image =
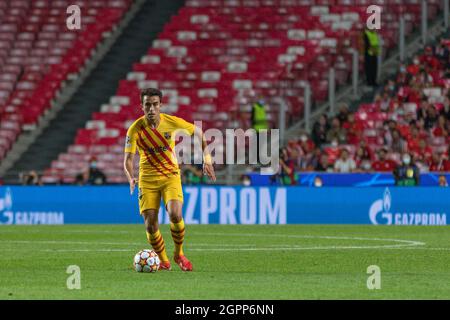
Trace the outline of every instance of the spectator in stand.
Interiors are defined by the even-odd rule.
[[[86,184],[88,180],[88,172],[87,170],[81,173],[78,173],[75,178],[74,184],[80,186],[86,185]]]
[[[183,173],[183,183],[187,184],[188,185],[198,185],[204,182],[204,177],[203,173],[202,164],[185,164],[182,171]]]
[[[32,170],[27,173],[22,173],[20,176],[20,180],[21,180],[23,185],[37,185],[41,186],[43,185],[41,177],[35,170]]]
[[[390,144],[388,144],[389,149],[397,153],[402,153],[406,152],[407,148],[407,144],[405,140],[402,137],[399,131],[399,130],[396,129],[392,131],[392,140]]]
[[[363,46],[360,46],[363,48],[364,60],[364,66],[366,77],[367,85],[375,87],[377,84],[376,79],[377,81],[378,56],[380,53],[380,47],[379,38],[376,30],[371,30],[367,26],[363,32]]]
[[[442,114],[440,114],[436,125],[432,132],[433,136],[436,137],[442,137],[447,138],[448,136],[447,125],[447,121],[444,115]]]
[[[345,103],[341,103],[339,106],[339,111],[337,115],[336,116],[340,121],[341,124],[348,120],[348,116],[350,113],[348,105]]]
[[[448,134],[448,136],[446,138],[448,144],[450,144],[450,120],[448,121],[446,121],[446,130]]]
[[[419,130],[417,126],[415,121],[411,122],[408,135],[407,133],[406,141],[407,139],[407,148],[412,151],[417,150],[419,147],[419,142],[421,139],[421,135],[419,134]]]
[[[377,94],[374,99],[374,102],[377,107],[377,109],[381,111],[386,113],[390,111],[390,107],[391,99],[386,92],[382,94]]]
[[[372,169],[377,172],[392,172],[395,168],[398,165],[392,160],[387,158],[387,149],[385,148],[381,148],[378,152],[378,160],[372,163]]]
[[[316,167],[317,168],[320,163],[322,155],[322,152],[320,148],[318,147],[316,147],[312,153],[312,155],[308,160],[306,167],[306,171],[314,171]]]
[[[346,142],[347,137],[346,131],[341,125],[341,123],[338,117],[334,117],[332,120],[331,124],[331,128],[329,130],[327,134],[327,141],[331,143],[333,140],[337,140],[339,144],[345,144]]]
[[[397,122],[394,120],[389,120],[384,123],[383,128],[384,132],[383,136],[384,140],[384,144],[389,145],[393,144],[392,143],[392,132],[397,129]]]
[[[418,83],[423,87],[428,87],[433,85],[434,79],[429,68],[423,67],[425,68],[421,68],[419,72],[416,76],[417,82]]]
[[[355,114],[353,113],[349,113],[346,122],[343,123],[343,128],[346,130],[347,134],[347,142],[351,144],[357,144],[360,139],[364,130],[364,126],[362,122],[360,121],[356,121],[355,118]]]
[[[448,172],[450,172],[450,148],[447,149],[447,154],[445,154],[442,156],[443,160],[443,171]]]
[[[298,141],[290,141],[288,144],[287,151],[290,159],[294,161],[296,169],[303,171],[307,170],[307,165],[309,160],[312,156],[312,151],[314,148],[314,143],[308,137],[304,132]]]
[[[424,160],[424,158],[415,153],[411,154],[412,163],[414,163],[421,173],[422,172],[429,172],[429,167],[428,162]]]
[[[406,102],[410,102],[415,103],[418,105],[420,104],[422,96],[421,94],[422,90],[421,86],[416,82],[414,78],[411,78],[411,79],[407,85],[402,87],[399,91],[399,93],[398,93],[405,103]]]
[[[443,40],[441,40],[441,41],[438,45],[435,50],[435,54],[436,58],[443,62],[448,61],[450,56],[450,51],[449,47],[445,45],[445,41]]]
[[[354,172],[356,168],[356,164],[354,160],[350,157],[349,152],[347,149],[343,148],[341,151],[341,155],[340,156],[337,160],[334,165],[335,172],[341,173],[345,173]]]
[[[289,155],[293,158],[297,158],[304,154],[304,150],[302,148],[301,144],[296,140],[289,140],[287,145],[286,148]]]
[[[412,124],[415,125],[417,127],[419,136],[421,138],[427,138],[429,135],[428,131],[425,127],[425,120],[423,119],[418,119]]]
[[[326,154],[322,154],[319,162],[314,169],[315,171],[326,172],[333,172],[334,170],[334,168],[332,164],[330,164],[328,155]]]
[[[337,139],[333,139],[330,145],[327,146],[323,148],[324,153],[326,153],[328,157],[328,161],[331,163],[334,163],[337,159],[339,156],[341,151],[339,145],[339,143]]]
[[[365,141],[366,140],[361,140],[355,154],[355,161],[357,169],[360,172],[366,172],[370,171],[371,167],[371,152]]]
[[[420,104],[417,110],[417,120],[424,119],[427,117],[427,110],[429,106],[428,99],[426,96],[423,96],[420,101]]]
[[[310,139],[306,133],[302,133],[298,142],[298,143],[300,147],[303,152],[307,153],[311,151],[315,148],[315,146],[314,142]]]
[[[371,159],[369,159],[362,157],[361,159],[361,155],[363,152],[361,148],[358,148],[356,152],[355,159],[356,167],[357,167],[356,171],[359,172],[370,172],[372,168],[371,165]]]
[[[392,112],[392,117],[396,118],[396,119],[400,118],[407,119],[414,115],[410,112],[407,112],[405,108],[405,105],[402,103],[401,102],[398,96],[396,96],[392,98],[390,108]]]
[[[429,162],[429,170],[430,172],[434,172],[445,171],[445,160],[443,156],[436,153],[433,153],[430,161]]]
[[[412,161],[411,155],[405,152],[402,157],[402,163],[395,168],[393,173],[395,180],[395,186],[419,186],[420,172],[418,168]]]
[[[315,122],[312,132],[312,139],[315,144],[315,145],[320,146],[328,141],[327,140],[327,133],[330,127],[328,123],[328,117],[324,114],[322,114],[317,122]]]
[[[425,129],[428,130],[434,127],[437,121],[438,117],[438,113],[436,109],[433,105],[430,104],[427,109],[426,116],[424,119],[425,123]]]
[[[401,64],[399,68],[399,72],[397,77],[396,82],[398,85],[399,86],[406,86],[409,82],[411,78],[410,74],[407,71],[407,67],[403,64]]]
[[[295,165],[294,161],[290,158],[288,152],[286,148],[284,148],[280,150],[280,170],[279,175],[280,181],[282,185],[296,185],[297,181],[295,169]]]
[[[391,79],[387,81],[387,82],[377,93],[377,95],[384,96],[386,93],[389,98],[392,98],[397,95],[397,86],[395,81]]]
[[[415,55],[413,59],[413,64],[412,64],[407,67],[407,71],[410,75],[415,76],[418,72],[419,74],[420,68],[420,57],[417,55]]]
[[[420,139],[418,144],[418,148],[411,150],[411,151],[414,155],[416,159],[423,163],[429,163],[431,160],[433,152],[433,150],[429,147],[424,139]]]
[[[361,140],[359,143],[359,148],[361,148],[363,153],[362,154],[364,159],[369,159],[370,161],[373,157],[373,153],[370,147],[368,146],[366,141],[365,140]]]
[[[97,166],[97,161],[94,157],[91,161],[89,165],[88,174],[88,178],[87,183],[91,185],[101,185],[106,184],[107,181],[106,176]]]
[[[439,59],[435,56],[433,52],[433,48],[431,46],[427,46],[423,55],[420,56],[419,60],[421,64],[427,67],[429,67],[433,69],[437,69],[440,68],[440,63]]]
[[[450,89],[447,93],[447,94],[444,99],[444,105],[441,111],[441,115],[442,115],[447,119],[445,120],[450,121]]]

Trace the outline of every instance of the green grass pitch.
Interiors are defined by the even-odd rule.
[[[228,299],[450,299],[450,227],[398,226],[327,226],[311,225],[253,226],[189,225],[186,229],[185,253],[193,263],[194,271],[189,273],[183,272],[173,263],[173,271],[159,271],[153,274],[136,273],[132,268],[133,255],[141,249],[148,248],[143,225],[67,225],[63,226],[0,226],[0,299]],[[69,290],[65,284],[69,276],[66,272],[68,265],[78,265],[81,271],[81,290]],[[381,288],[372,290],[367,289],[368,274],[366,269],[371,265],[379,266],[381,273]],[[171,260],[173,245],[168,226],[163,224],[161,228]]]

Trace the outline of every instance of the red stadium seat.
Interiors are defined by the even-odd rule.
[[[135,63],[127,78],[120,81],[116,96],[128,98],[128,104],[109,103],[92,115],[92,120],[106,124],[96,128],[92,121],[88,122],[85,129],[79,129],[73,146],[69,147],[69,152],[100,145],[121,155],[124,131],[131,122],[141,115],[138,90],[145,87],[157,87],[163,90],[165,111],[183,117],[188,121],[203,119],[205,127],[224,128],[232,119],[230,112],[237,110],[247,110],[248,104],[257,96],[283,96],[288,105],[288,118],[299,119],[302,115],[304,106],[303,91],[300,80],[310,81],[314,100],[326,101],[328,93],[328,69],[334,66],[338,85],[345,83],[350,76],[351,57],[349,50],[358,42],[369,1],[337,0],[314,0],[305,5],[300,1],[261,1],[187,0],[185,6],[170,21],[148,50],[147,55]],[[407,32],[411,31],[412,23],[416,24],[420,13],[420,3],[399,5],[397,1],[377,1],[386,14],[386,30],[382,33],[389,46],[395,46],[399,15],[408,12]],[[377,113],[377,106],[367,105],[357,113],[356,118],[367,126],[369,142],[378,145],[380,141],[375,132],[387,115]],[[121,169],[122,163],[118,157],[108,168],[108,181],[113,182],[125,182]],[[273,122],[277,122],[278,101],[268,99],[272,109],[269,113]],[[91,14],[103,7],[105,1],[91,1]],[[52,31],[49,27],[40,39],[52,38]],[[92,155],[99,155],[97,147],[87,151]],[[248,126],[249,121],[243,116],[242,122]],[[48,14],[47,6],[43,6],[42,12]],[[123,4],[117,0],[118,6]]]
[[[96,8],[96,12],[90,12],[90,17],[85,17],[82,31],[70,33],[60,31],[65,22],[68,1],[20,0],[7,0],[0,3],[0,117],[3,125],[9,126],[8,122],[4,122],[4,113],[16,113],[20,120],[14,126],[19,129],[14,131],[17,137],[22,127],[33,125],[50,105],[51,101],[69,74],[79,72],[89,56],[91,51],[102,38],[102,33],[107,30],[111,30],[118,22],[131,4],[131,0],[105,1],[85,1],[81,4],[85,10]],[[36,94],[39,98],[33,98],[32,108],[23,108],[27,103],[27,99],[32,97]],[[6,154],[7,150],[3,145],[0,155],[0,161]],[[78,50],[69,50],[76,47]]]

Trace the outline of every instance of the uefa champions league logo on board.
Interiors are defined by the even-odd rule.
[[[379,224],[377,221],[377,217],[381,212],[381,217],[386,220],[384,224],[391,225],[392,223],[392,213],[390,213],[392,199],[391,194],[388,188],[386,188],[384,194],[383,199],[380,199],[374,202],[370,208],[369,212],[369,216],[371,223],[375,225]]]
[[[13,211],[13,198],[11,188],[6,188],[4,195],[0,199],[0,225],[22,224],[22,225],[45,224],[64,224],[64,212],[60,211],[46,211],[41,209],[40,207],[43,203],[32,204],[37,209],[33,210],[23,209],[23,202],[20,201],[20,191],[18,197],[16,193],[16,202],[15,211]]]
[[[5,194],[3,198],[0,198],[0,224],[4,223],[3,218],[7,217],[6,221],[12,221],[13,212],[11,211],[12,207],[12,196],[10,188],[7,188]]]

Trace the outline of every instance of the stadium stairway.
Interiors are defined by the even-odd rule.
[[[116,92],[119,80],[124,78],[134,62],[144,55],[148,49],[148,43],[152,42],[162,30],[164,25],[177,10],[183,6],[185,0],[158,1],[146,0],[136,15],[93,71],[68,102],[37,138],[31,146],[22,154],[18,160],[5,174],[3,178],[5,183],[18,183],[19,172],[25,172],[31,170],[41,171],[50,166],[51,161],[57,158],[58,154],[65,151],[68,145],[72,144],[78,128],[82,128],[91,117],[93,112],[99,111],[102,104],[107,103],[109,99]]]

